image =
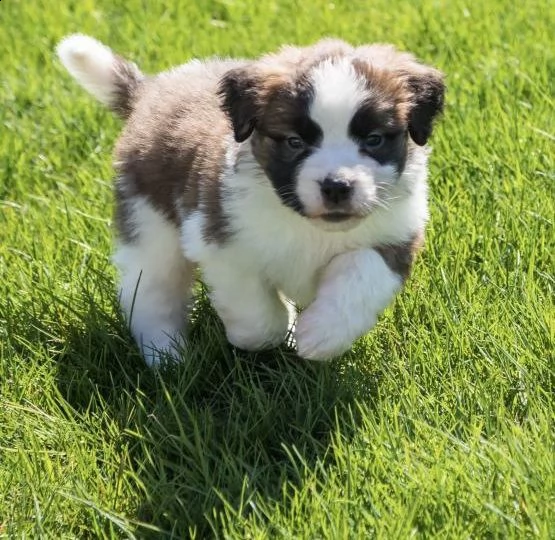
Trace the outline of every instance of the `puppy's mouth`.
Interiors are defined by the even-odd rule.
[[[346,221],[358,217],[351,214],[342,212],[331,212],[325,213],[318,216],[325,221],[332,223],[338,223]]]
[[[363,217],[356,214],[344,212],[324,212],[317,215],[309,216],[311,220],[317,227],[331,232],[344,231],[350,230],[358,225]]]

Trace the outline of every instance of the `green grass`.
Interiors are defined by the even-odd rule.
[[[67,537],[392,538],[553,538],[555,509],[554,304],[555,203],[553,82],[555,13],[550,0],[465,2],[461,0],[315,2],[216,0],[166,3],[143,2],[3,0],[0,11],[0,537]],[[330,33],[356,42],[390,41],[446,71],[448,87],[447,111],[434,136],[431,169],[431,219],[426,246],[411,281],[371,334],[342,358],[327,365],[304,363],[286,349],[258,355],[241,355],[226,344],[221,325],[202,294],[195,310],[189,352],[182,365],[157,375],[144,367],[117,310],[111,252],[111,150],[121,124],[67,77],[52,52],[62,35],[77,31],[93,34],[152,72],[200,55],[255,55],[286,42],[306,43]]]

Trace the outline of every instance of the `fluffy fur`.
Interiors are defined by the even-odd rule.
[[[144,77],[135,65],[120,58],[94,39],[78,35],[65,38],[57,48],[61,61],[82,86],[127,120],[116,149],[115,219],[118,235],[115,261],[120,270],[121,304],[148,364],[157,364],[165,353],[177,354],[183,335],[193,278],[198,267],[231,343],[250,351],[275,346],[283,341],[297,314],[295,337],[300,357],[325,360],[348,350],[353,341],[371,329],[407,278],[427,220],[427,143],[434,119],[442,110],[444,87],[441,73],[384,44],[354,48],[340,40],[325,40],[306,48],[287,47],[257,60],[197,60],[153,77]]]

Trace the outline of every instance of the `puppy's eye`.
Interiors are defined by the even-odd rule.
[[[381,134],[375,133],[370,133],[366,138],[363,143],[364,147],[367,149],[376,149],[380,147],[383,143],[384,142],[384,138]]]
[[[290,137],[286,139],[287,144],[291,149],[295,150],[299,150],[303,149],[305,145],[303,140],[299,137]]]

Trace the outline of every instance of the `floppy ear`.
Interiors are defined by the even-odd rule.
[[[257,109],[256,98],[256,80],[247,68],[237,68],[229,71],[220,81],[218,93],[221,99],[221,107],[227,114],[231,121],[234,133],[235,140],[238,142],[244,142],[252,133],[256,124]]]
[[[417,70],[406,73],[408,86],[412,94],[412,107],[409,116],[409,134],[416,144],[421,146],[425,145],[432,132],[433,120],[443,111],[445,87],[443,80],[443,74],[437,70],[422,66]]]

